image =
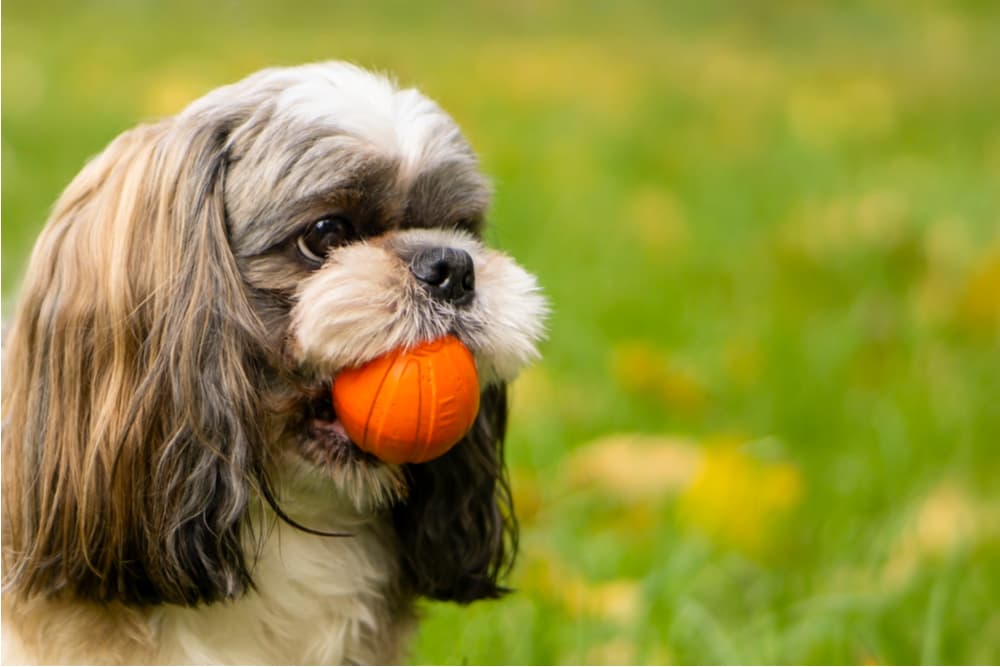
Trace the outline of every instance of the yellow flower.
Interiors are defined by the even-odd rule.
[[[959,321],[971,330],[985,333],[1000,332],[1000,244],[988,251],[978,264],[972,268],[958,302],[956,315]]]
[[[753,458],[738,446],[729,443],[709,449],[704,455],[701,466],[690,486],[682,493],[678,507],[679,519],[687,526],[726,546],[736,548],[756,556],[764,555],[775,544],[783,520],[800,501],[803,493],[803,482],[799,469],[788,463],[766,463]]]
[[[928,495],[913,508],[896,541],[884,567],[881,579],[892,585],[907,581],[918,569],[922,562],[945,558],[965,547],[994,538],[1000,531],[994,526],[1000,526],[1000,508],[995,504],[985,503],[971,496],[956,480],[944,479],[929,491]]]
[[[668,361],[664,357],[653,345],[645,341],[633,341],[616,346],[612,352],[612,374],[619,385],[628,391],[639,394],[646,394],[660,399],[668,409],[682,413],[697,413],[706,407],[708,400],[707,390],[702,380],[689,369]]]
[[[625,222],[636,237],[642,250],[651,258],[661,261],[667,256],[674,256],[682,250],[687,243],[689,234],[688,224],[680,202],[672,193],[661,187],[645,186],[634,191],[626,202],[625,215]]]
[[[536,549],[534,557],[527,561],[523,567],[519,583],[522,588],[560,606],[574,618],[592,618],[601,619],[627,627],[633,625],[641,611],[642,593],[639,580],[622,578],[597,582],[589,580],[570,563],[564,561],[553,553],[543,553]]]
[[[656,501],[666,496],[675,494],[692,480],[699,463],[699,451],[694,442],[682,437],[624,433],[608,435],[576,448],[564,467],[573,488],[599,492],[629,501]]]
[[[145,91],[143,112],[147,115],[153,117],[160,117],[176,113],[210,88],[196,75],[188,71],[182,71],[178,69],[170,69],[150,78]]]

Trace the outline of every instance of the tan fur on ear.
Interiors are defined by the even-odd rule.
[[[143,604],[165,601],[190,604],[238,595],[251,583],[242,551],[243,520],[254,484],[262,478],[263,439],[257,429],[256,378],[248,377],[259,329],[227,243],[222,189],[225,129],[205,122],[186,124],[173,120],[125,132],[79,174],[61,197],[34,250],[4,356],[3,507],[5,588],[19,594],[72,592],[83,598]]]

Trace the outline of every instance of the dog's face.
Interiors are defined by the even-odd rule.
[[[502,458],[507,384],[534,355],[545,309],[533,277],[480,239],[490,193],[472,151],[451,119],[428,99],[354,67],[333,63],[265,71],[206,95],[174,118],[126,133],[85,169],[63,196],[35,249],[7,352],[4,405],[5,566],[9,585],[22,592],[68,592],[82,597],[145,604],[167,601],[191,604],[240,595],[252,581],[252,558],[246,555],[252,510],[270,504],[279,515],[285,489],[301,486],[358,517],[386,517],[395,529],[406,586],[417,594],[466,601],[499,593],[497,578],[510,559],[515,529]],[[389,351],[452,333],[473,353],[481,382],[481,411],[468,437],[439,459],[420,465],[392,466],[362,452],[349,440],[331,408],[330,385],[338,373]]]

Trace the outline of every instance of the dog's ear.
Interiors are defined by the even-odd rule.
[[[498,582],[510,569],[517,549],[518,531],[504,460],[503,446],[507,417],[506,385],[489,386],[482,394],[479,415],[467,437],[441,457],[427,463],[407,466],[411,483],[409,498],[394,509],[394,523],[400,543],[403,572],[415,593],[434,599],[467,603],[478,599],[498,597],[507,591]]]
[[[260,332],[227,240],[223,187],[226,165],[226,122],[187,117],[137,128],[119,137],[78,175],[61,197],[34,250],[5,353],[3,393],[3,499],[5,588],[16,593],[73,594],[87,599],[138,604],[207,602],[237,596],[251,584],[243,543],[248,505],[255,485],[262,478],[263,439],[259,431],[255,346]]]

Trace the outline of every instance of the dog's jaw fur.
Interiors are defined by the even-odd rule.
[[[3,661],[9,662],[88,663],[390,663],[402,661],[414,622],[413,601],[421,596],[466,602],[503,593],[496,580],[509,566],[517,542],[503,462],[507,383],[535,356],[546,308],[533,276],[478,239],[490,192],[469,146],[445,112],[414,90],[399,90],[387,80],[341,62],[264,71],[208,94],[174,118],[125,134],[83,171],[63,196],[37,246],[5,363]],[[387,465],[313,429],[312,404],[328,399],[329,384],[340,369],[447,332],[456,336],[473,352],[480,375],[483,408],[467,439],[437,461],[417,466]],[[464,307],[433,301],[415,283],[406,261],[418,248],[456,247],[473,257],[477,298]],[[310,266],[294,255],[295,239],[310,222],[333,211],[353,216],[361,238],[329,252],[322,266]],[[67,394],[67,414],[81,414],[79,442],[71,434],[42,448],[56,425],[47,406],[75,387],[45,372],[85,357],[99,395]],[[132,474],[153,485],[138,499],[121,476]],[[290,517],[311,530],[344,534],[334,538],[300,530],[276,518]],[[87,461],[67,482],[67,456]],[[96,339],[103,327],[122,327],[111,342]],[[38,348],[35,330],[62,335]],[[155,416],[138,434],[129,421]],[[51,521],[76,520],[68,534]]]

